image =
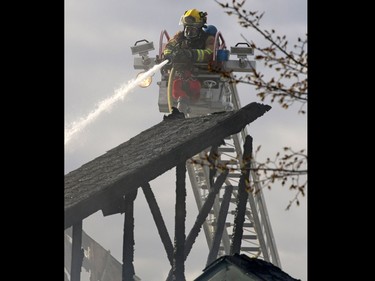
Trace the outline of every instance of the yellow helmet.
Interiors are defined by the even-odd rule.
[[[196,9],[190,9],[192,10],[187,10],[183,15],[180,20],[180,24],[183,24],[184,26],[188,25],[193,26],[200,28],[206,23],[207,19],[207,14],[208,13],[199,11]]]

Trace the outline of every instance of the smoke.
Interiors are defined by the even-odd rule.
[[[157,71],[163,67],[168,61],[166,60],[161,63],[148,70],[148,71],[138,76],[135,80],[133,79],[124,84],[115,90],[114,94],[110,97],[98,103],[95,109],[89,113],[86,117],[81,117],[78,121],[74,121],[68,125],[65,129],[65,145],[67,145],[75,135],[84,129],[87,125],[96,120],[103,111],[110,110],[113,105],[117,102],[124,99],[126,95],[130,92],[137,86],[146,78],[151,76]]]

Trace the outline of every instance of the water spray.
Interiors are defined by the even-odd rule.
[[[103,111],[108,110],[112,107],[114,103],[118,102],[119,100],[123,100],[128,93],[145,80],[153,75],[157,71],[163,67],[163,66],[169,62],[166,60],[161,63],[157,65],[155,65],[149,70],[138,75],[136,79],[133,79],[124,84],[117,89],[115,91],[114,95],[98,103],[97,107],[92,111],[85,117],[80,118],[78,121],[74,121],[65,128],[65,146],[69,143],[73,136],[79,132],[84,128],[90,123],[94,121]]]

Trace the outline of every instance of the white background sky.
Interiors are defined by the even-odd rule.
[[[124,83],[134,78],[138,71],[133,69],[133,58],[130,48],[137,40],[146,39],[154,42],[155,50],[151,55],[155,55],[158,51],[160,32],[165,28],[171,36],[181,28],[178,24],[180,17],[185,10],[195,8],[208,12],[208,24],[213,24],[221,31],[228,47],[243,41],[241,34],[260,45],[263,41],[254,31],[240,27],[236,17],[226,15],[221,7],[212,0],[158,0],[65,0],[65,120],[66,126],[93,111],[97,103],[113,95],[115,90]],[[65,174],[73,170],[162,121],[163,115],[158,108],[158,87],[156,83],[160,77],[160,73],[155,73],[153,85],[146,89],[136,88],[108,112],[101,114],[98,119],[72,138],[71,142],[65,147]],[[283,270],[295,278],[307,281],[307,198],[302,198],[300,206],[284,211],[294,193],[276,185],[272,190],[265,190],[264,194]],[[297,115],[298,106],[285,110],[267,100],[263,103],[271,105],[272,109],[249,126],[248,130],[254,139],[254,148],[262,144],[262,157],[271,157],[284,146],[300,149],[307,147],[307,129],[306,116]],[[145,281],[164,280],[169,270],[169,263],[142,191],[139,190],[135,206],[135,273]],[[299,37],[304,38],[307,31],[307,0],[248,0],[244,8],[266,12],[261,22],[263,28],[276,30],[279,35],[286,35],[291,45]],[[123,215],[113,215],[105,218],[100,211],[84,220],[83,225],[85,231],[121,262],[122,257]],[[159,204],[172,240],[174,233],[174,210],[175,170],[172,169],[150,183]],[[200,275],[204,266],[208,251],[202,230],[186,262],[186,279],[191,280]],[[190,188],[188,190],[186,231],[189,231],[197,215],[197,208]],[[238,88],[242,105],[259,100],[251,87],[240,85]],[[262,70],[262,65],[257,63],[258,70]],[[88,280],[84,273],[82,281]]]

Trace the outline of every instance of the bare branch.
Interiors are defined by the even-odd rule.
[[[255,89],[260,91],[257,95],[263,102],[267,97],[272,102],[277,101],[282,107],[286,109],[296,102],[302,103],[298,112],[304,114],[305,112],[304,107],[307,102],[308,89],[307,78],[307,34],[305,39],[298,38],[298,42],[293,45],[293,50],[288,51],[288,41],[285,35],[281,36],[277,34],[275,30],[268,31],[260,29],[260,21],[264,14],[264,12],[258,15],[258,11],[249,11],[243,8],[245,1],[232,1],[233,4],[222,3],[216,0],[214,1],[223,7],[228,15],[237,15],[240,25],[245,28],[252,28],[266,39],[271,44],[264,47],[260,47],[252,41],[249,41],[241,34],[244,40],[255,50],[259,53],[255,57],[256,60],[263,63],[268,68],[274,69],[279,78],[274,77],[266,81],[263,74],[254,70],[244,77],[236,78],[231,77],[234,83],[242,83],[255,86]]]

